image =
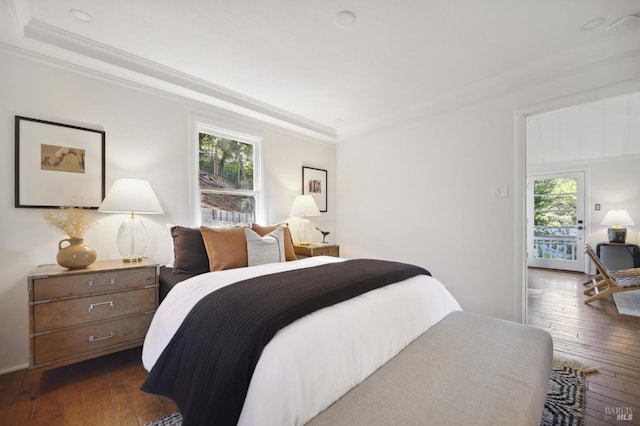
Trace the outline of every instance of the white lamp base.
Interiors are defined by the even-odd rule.
[[[124,221],[119,228],[117,238],[118,249],[122,257],[124,262],[136,262],[142,260],[144,253],[146,250],[148,237],[146,228],[141,220],[133,216],[133,215]]]
[[[298,230],[298,237],[300,245],[310,245],[311,227],[311,223],[309,219],[305,217],[302,217],[300,223]]]
[[[309,245],[311,238],[313,235],[313,225],[309,219],[302,217],[291,217],[287,219],[287,222],[291,231],[291,238],[293,239],[293,243],[300,246]]]

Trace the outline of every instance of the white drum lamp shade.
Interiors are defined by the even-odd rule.
[[[310,216],[320,216],[320,212],[315,201],[311,195],[297,195],[290,211],[290,217],[301,217],[301,222],[298,228],[297,236],[300,245],[308,245],[310,236],[312,230],[311,223],[308,218]]]
[[[142,259],[147,246],[148,237],[145,225],[139,218],[135,217],[135,213],[144,214],[159,214],[164,213],[150,184],[147,180],[128,178],[120,178],[115,181],[98,210],[104,213],[130,213],[130,217],[123,222],[118,231],[117,242],[118,249],[124,261],[134,262]]]
[[[636,226],[629,213],[625,210],[609,210],[606,214],[601,223],[601,225],[606,225],[610,226],[608,229],[608,238],[610,243],[625,243],[627,230],[624,226]]]

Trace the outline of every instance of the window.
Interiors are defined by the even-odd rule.
[[[260,162],[260,139],[200,124],[197,128],[198,194],[200,224],[207,226],[224,226],[255,223],[261,214],[262,208]]]

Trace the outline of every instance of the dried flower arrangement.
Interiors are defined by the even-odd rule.
[[[92,213],[86,208],[79,205],[78,201],[74,196],[70,206],[62,206],[59,210],[46,212],[44,218],[47,223],[61,231],[71,238],[83,239],[85,234],[91,227],[95,225],[95,220]]]

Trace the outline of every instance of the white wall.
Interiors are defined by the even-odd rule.
[[[107,190],[117,177],[137,177],[150,180],[166,214],[144,217],[150,234],[150,246],[146,254],[162,264],[168,260],[170,243],[165,223],[191,225],[189,198],[189,118],[196,116],[263,137],[263,161],[267,208],[267,222],[275,223],[286,219],[294,197],[301,192],[301,168],[304,163],[329,170],[329,210],[313,222],[335,232],[335,145],[286,132],[270,125],[195,103],[76,72],[18,55],[0,50],[0,146],[5,155],[0,156],[0,264],[2,272],[0,287],[0,373],[24,367],[28,360],[27,274],[38,264],[55,263],[58,241],[66,237],[44,223],[44,209],[14,209],[14,116],[17,115],[102,129],[106,131],[106,172]],[[86,234],[86,243],[97,250],[99,259],[118,258],[115,237],[121,219],[119,215],[96,214],[100,223]]]
[[[637,90],[640,85],[640,59],[637,53],[606,63],[597,63],[585,70],[574,70],[547,80],[502,93],[470,105],[421,118],[411,123],[341,142],[338,146],[338,231],[343,255],[389,258],[416,263],[427,268],[450,289],[464,309],[518,321],[523,318],[524,225],[524,192],[525,168],[523,118],[525,114],[560,108],[569,98],[596,97],[590,90],[629,81],[630,90]],[[492,199],[493,186],[509,186],[509,199]],[[607,92],[615,92],[620,87],[612,86]]]
[[[400,260],[422,265],[447,286],[465,309],[489,313],[504,318],[513,318],[513,291],[496,291],[512,280],[514,259],[513,244],[513,198],[492,199],[493,185],[513,185],[513,144],[512,114],[501,114],[501,104],[488,103],[480,107],[470,107],[417,122],[376,135],[338,144],[338,201],[340,208],[338,215],[338,231],[345,256],[367,256]],[[358,160],[364,154],[366,161]]]
[[[636,224],[636,227],[627,226],[627,242],[634,244],[640,243],[638,232],[640,228],[640,155],[616,159],[609,159],[589,162],[590,176],[590,186],[589,197],[591,202],[588,207],[591,211],[591,225],[590,244],[595,248],[597,243],[608,241],[607,232],[607,226],[599,225],[608,210],[626,209]],[[600,211],[594,211],[595,203],[602,205]],[[636,136],[640,139],[640,133]]]

